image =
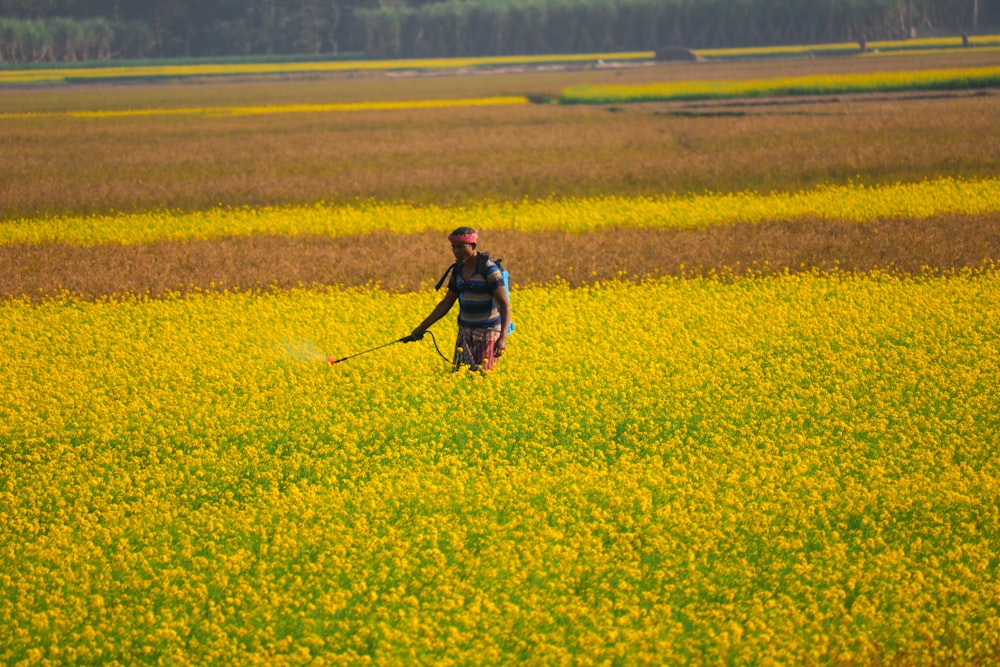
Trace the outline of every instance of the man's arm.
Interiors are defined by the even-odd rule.
[[[414,340],[418,340],[422,338],[427,329],[447,314],[458,298],[458,292],[450,288],[428,317],[414,329],[410,337]]]

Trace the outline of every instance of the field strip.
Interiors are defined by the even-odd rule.
[[[192,107],[48,112],[35,112],[0,114],[0,119],[68,117],[86,119],[150,116],[193,115],[215,117],[222,117],[298,113],[313,113],[419,109],[448,107],[493,106],[528,104],[528,98],[521,96],[494,96],[481,98],[367,102],[345,103],[244,106]]]
[[[511,278],[516,289],[564,281],[571,286],[594,285],[614,280],[636,280],[667,275],[681,277],[752,275],[759,277],[806,271],[860,273],[884,270],[898,276],[954,275],[965,270],[1000,269],[1000,212],[980,216],[949,215],[920,220],[897,218],[860,223],[809,218],[798,221],[719,226],[696,230],[612,229],[581,234],[492,230],[486,234],[484,248],[501,254],[515,270]],[[204,240],[186,240],[127,245],[105,244],[88,246],[53,243],[34,245],[0,245],[0,300],[26,298],[36,302],[69,294],[85,299],[100,299],[115,295],[144,294],[155,298],[194,293],[326,286],[369,289],[399,293],[424,291],[440,276],[447,261],[443,233],[434,231],[396,237],[383,233],[333,238],[324,236],[241,236]],[[387,266],[378,260],[388,247],[405,247],[406,261]]]
[[[192,212],[166,211],[89,216],[56,216],[40,219],[19,219],[0,223],[0,244],[60,242],[82,245],[147,243],[159,240],[205,239],[268,234],[288,235],[309,234],[338,237],[378,232],[405,234],[448,230],[464,225],[493,230],[582,232],[618,228],[701,229],[717,225],[753,223],[770,220],[792,220],[808,217],[861,222],[884,218],[923,219],[940,214],[984,214],[1000,211],[1000,178],[967,180],[948,178],[875,187],[857,184],[829,185],[797,192],[762,194],[752,192],[682,196],[638,197],[615,196],[515,202],[481,202],[461,207],[415,206],[401,203],[365,202],[345,206],[322,203],[309,205],[254,208],[222,208]]]
[[[0,84],[42,83],[46,82],[127,79],[274,74],[329,73],[357,71],[436,70],[476,67],[533,64],[636,60],[652,59],[655,54],[650,51],[639,52],[508,56],[488,57],[375,60],[342,60],[319,62],[247,63],[207,63],[119,66],[0,69]]]
[[[383,71],[442,70],[481,67],[499,67],[525,65],[554,65],[576,63],[654,60],[656,54],[652,51],[494,56],[458,58],[427,58],[360,60],[343,59],[339,60],[292,62],[162,62],[158,64],[130,64],[90,63],[73,66],[14,66],[0,67],[0,85],[126,80],[210,76],[241,76],[279,74],[306,74],[363,71]],[[858,44],[854,42],[724,49],[698,49],[696,54],[710,60],[755,57],[780,57],[810,55],[837,55],[858,52]],[[965,51],[958,36],[926,39],[869,42],[866,57],[877,57],[883,55],[951,51]],[[996,49],[1000,44],[1000,37],[993,35],[980,35],[970,38],[970,44],[976,52]]]
[[[908,56],[934,54],[938,54],[942,53],[942,47],[932,47],[925,48],[916,48],[879,51],[877,47],[871,50],[864,57],[894,56]],[[995,53],[1000,52],[1000,48],[995,41],[987,42],[983,41],[983,45],[976,47],[976,53]],[[951,49],[952,52],[962,52],[967,49],[962,48]]]
[[[714,99],[763,96],[780,96],[926,90],[962,90],[988,88],[1000,85],[1000,66],[966,68],[942,68],[926,70],[839,74],[815,74],[800,76],[742,80],[708,81],[681,81],[633,84],[581,85],[568,88],[560,93],[559,102],[563,104],[595,104]]]
[[[779,46],[711,49],[697,49],[695,53],[705,58],[714,60],[756,57],[768,57],[859,54],[859,46],[858,42],[841,42],[821,45],[804,44]],[[867,43],[865,57],[877,57],[887,55],[909,55],[929,53],[940,53],[944,51],[967,51],[968,47],[962,46],[961,37],[943,37],[912,40],[880,40]],[[1000,39],[996,36],[979,36],[970,39],[970,46],[978,53],[995,50],[1000,46]]]

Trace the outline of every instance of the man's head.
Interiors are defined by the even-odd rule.
[[[462,261],[475,255],[475,250],[478,238],[476,230],[470,227],[460,227],[452,232],[449,236],[448,239],[451,244],[453,253],[458,261]]]

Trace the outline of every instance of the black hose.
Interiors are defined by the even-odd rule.
[[[441,351],[437,343],[436,338],[432,332],[428,330],[424,333],[430,334],[432,341],[437,352],[442,359],[447,363],[452,364],[452,360],[448,359]]]

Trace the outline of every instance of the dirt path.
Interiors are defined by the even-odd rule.
[[[638,278],[650,275],[695,275],[732,270],[742,274],[749,268],[766,273],[812,269],[870,270],[878,267],[908,273],[982,266],[985,261],[1000,261],[1000,213],[987,216],[942,216],[927,220],[888,220],[863,224],[817,220],[739,225],[696,231],[615,230],[583,234],[485,231],[480,247],[504,258],[516,286],[545,283],[558,277],[574,285],[623,276]],[[67,291],[88,298],[127,293],[148,293],[155,296],[171,291],[245,289],[323,285],[377,285],[392,291],[428,290],[451,261],[447,245],[440,234],[397,235],[377,234],[337,239],[312,236],[287,237],[273,236],[227,238],[211,241],[163,242],[142,245],[81,247],[55,243],[35,246],[21,245],[0,247],[0,298],[26,296],[36,299]]]

